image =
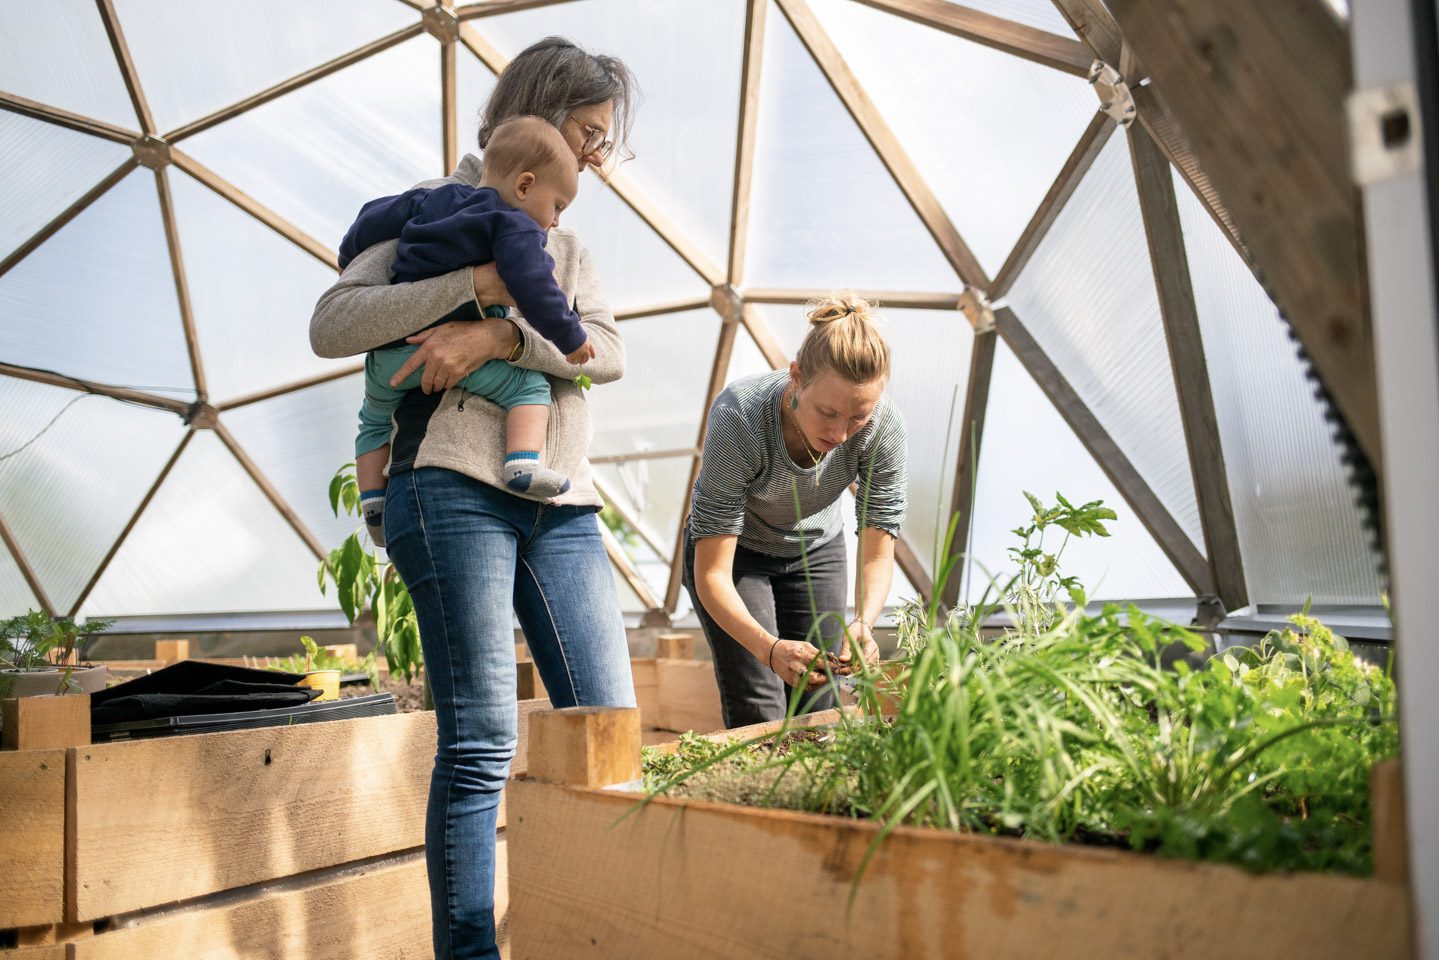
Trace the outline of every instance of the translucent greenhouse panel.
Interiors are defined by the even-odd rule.
[[[94,381],[167,393],[183,399],[194,396],[194,386],[153,174],[143,169],[131,173],[0,279],[0,357],[13,364],[36,367]]]
[[[891,309],[880,306],[878,312],[883,332],[891,348],[893,370],[887,392],[904,418],[908,440],[909,504],[904,536],[930,572],[948,519],[950,491],[953,485],[965,386],[967,382],[974,333],[959,311]],[[794,356],[809,326],[801,307],[767,306],[760,308],[787,354]]]
[[[420,14],[390,0],[312,0],[299,4],[282,0],[248,0],[244,3],[198,4],[184,0],[115,0],[116,11],[158,129],[165,132],[221,109],[416,21]]]
[[[588,395],[594,431],[590,456],[689,448],[695,444],[702,415],[706,412],[706,391],[714,361],[720,321],[712,310],[706,309],[621,322],[620,329],[625,341],[627,375],[617,382],[593,386]]]
[[[358,359],[328,360],[316,357],[309,345],[308,320],[318,298],[335,281],[335,273],[295,245],[176,168],[168,171],[196,332],[209,398],[217,403],[354,365]]]
[[[846,491],[841,498],[841,516],[843,523],[847,554],[848,581],[847,594],[848,602],[846,616],[854,614],[854,602],[858,572],[856,561],[858,543],[854,497]],[[896,563],[893,572],[893,580],[885,602],[886,609],[894,609],[911,599],[916,598],[920,595]]]
[[[688,457],[667,457],[600,464],[595,465],[596,474],[608,493],[628,512],[638,520],[643,529],[639,547],[631,554],[640,559],[649,553],[661,559],[667,567],[672,557],[680,523],[680,513],[690,474],[692,459]]]
[[[178,416],[103,397],[16,379],[0,378],[0,405],[7,413],[0,421],[0,454],[20,450],[0,462],[0,510],[50,601],[61,611],[68,612],[146,495],[185,434]]]
[[[319,593],[316,578],[318,562],[213,432],[198,431],[81,609],[86,616],[117,616],[331,609],[334,602]]]
[[[477,139],[482,110],[496,84],[496,76],[467,48],[461,44],[456,46],[456,103],[458,156],[479,152]]]
[[[1126,138],[1113,135],[1008,295],[1008,303],[1198,547],[1204,543],[1166,341]]]
[[[220,417],[236,441],[325,548],[336,547],[361,524],[359,519],[343,514],[337,519],[330,507],[328,493],[330,480],[341,466],[353,461],[357,414],[363,392],[363,378],[358,374],[224,412]]]
[[[877,289],[958,290],[960,282],[930,235],[781,12],[772,2],[767,15],[744,284],[751,287],[807,288],[837,286]]]
[[[965,596],[975,603],[988,587],[991,575],[1001,579],[1014,569],[1006,549],[1019,543],[1011,531],[1026,523],[1033,512],[1023,495],[1025,490],[1051,504],[1057,491],[1076,504],[1101,498],[1119,517],[1108,525],[1112,536],[1071,541],[1059,561],[1064,575],[1076,575],[1094,600],[1191,598],[1194,594],[1100,468],[1002,340],[997,345],[979,467],[971,541],[973,562],[965,578]],[[1052,530],[1044,543],[1046,551],[1059,547]]]
[[[722,266],[727,258],[745,16],[745,0],[603,0],[587,3],[557,5],[473,22],[508,58],[548,35],[562,35],[593,52],[617,56],[635,73],[644,96],[630,136],[634,158],[620,168],[717,265]]]
[[[129,148],[14,113],[0,111],[0,208],[6,211],[0,223],[0,259],[8,255],[133,155]]]
[[[421,35],[180,142],[181,149],[333,250],[363,204],[375,197],[400,193],[422,180],[443,176],[438,47],[432,38]]]
[[[1383,585],[1327,423],[1277,311],[1254,277],[1187,186],[1178,181],[1175,186],[1191,270],[1251,602],[1301,604],[1310,597],[1318,602],[1378,604]]]
[[[139,123],[95,3],[74,1],[52,3],[45,0],[13,0],[0,4],[0,90],[132,130],[139,130]]]
[[[41,604],[30,588],[17,562],[7,549],[0,545],[0,619],[19,615],[31,609],[41,609]]]
[[[940,201],[962,237],[991,277],[999,270],[1096,111],[1096,99],[1090,86],[1081,79],[848,0],[812,0],[812,8]]]
[[[773,370],[745,327],[737,329],[725,383],[730,384],[741,378],[769,372]]]
[[[1068,24],[1051,0],[963,0],[962,6],[998,16],[1026,25],[1070,38],[1075,36]]]

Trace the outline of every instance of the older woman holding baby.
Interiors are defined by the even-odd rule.
[[[879,659],[872,628],[885,603],[893,579],[894,545],[903,523],[907,501],[906,442],[902,417],[883,391],[890,372],[890,353],[865,301],[847,294],[810,304],[810,329],[789,369],[738,380],[727,387],[713,403],[686,533],[684,580],[713,655],[725,726],[731,728],[782,718],[793,699],[800,713],[833,706],[833,693],[824,687],[832,672],[820,660],[826,653],[835,655],[837,670],[848,670],[856,653],[871,663]],[[852,485],[856,485],[857,568],[854,617],[846,621],[848,574],[839,498]]]
[[[580,367],[520,317],[431,325],[467,303],[476,309],[516,303],[492,263],[405,283],[390,283],[398,242],[377,242],[358,253],[318,304],[311,323],[311,345],[321,357],[352,356],[401,340],[419,346],[393,381],[419,370],[421,387],[404,394],[394,412],[383,523],[390,556],[413,598],[435,706],[439,740],[427,811],[426,846],[436,958],[496,958],[493,892],[498,804],[516,741],[516,682],[511,613],[517,618],[554,705],[634,706],[634,694],[620,609],[595,515],[601,505],[586,456],[591,431],[587,403],[572,380],[582,372],[600,385],[624,373],[624,347],[585,250],[571,232],[553,228],[544,247],[554,262],[554,278],[572,306],[594,357]],[[627,67],[614,58],[593,55],[560,38],[548,38],[521,52],[502,73],[484,110],[478,140],[482,151],[496,127],[517,115],[539,116],[560,131],[578,167],[599,166],[627,131],[636,88]],[[569,479],[569,487],[557,496],[507,483],[505,409],[459,386],[485,363],[497,359],[547,375],[551,393],[542,465]],[[468,154],[450,177],[420,187],[482,183],[482,161]]]

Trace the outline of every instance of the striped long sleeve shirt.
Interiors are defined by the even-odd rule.
[[[883,396],[863,429],[826,454],[818,464],[807,468],[794,464],[784,444],[780,416],[781,399],[789,374],[786,370],[740,379],[726,387],[711,407],[700,472],[694,488],[688,530],[693,539],[737,534],[740,546],[771,556],[798,557],[804,548],[814,549],[842,533],[839,498],[851,483],[858,482],[856,526],[875,527],[898,537],[907,511],[906,439],[903,419],[888,396]]]

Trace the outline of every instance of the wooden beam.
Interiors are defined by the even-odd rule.
[[[417,21],[412,24],[281,82],[260,92],[165,134],[163,139],[173,146],[182,140],[218,125],[263,104],[307,85],[419,35],[423,30],[422,24]]]
[[[7,272],[97,200],[102,195],[136,168],[137,162],[132,155],[126,158],[115,170],[58,214],[0,261],[0,276],[4,276]]]
[[[202,359],[200,353],[187,279],[172,198],[168,182],[168,171],[158,168],[154,172],[161,214],[186,346],[198,399],[203,403],[208,401],[208,392]]]
[[[582,706],[555,710],[537,710],[530,715],[529,730],[530,737],[527,779],[539,782],[594,787],[626,783],[640,778],[640,716],[637,708],[597,707]]]
[[[627,205],[677,254],[712,287],[724,283],[724,275],[687,235],[683,233],[622,171],[614,170],[600,178]],[[488,70],[497,75],[508,65],[508,58],[484,38],[471,24],[462,22],[459,26],[461,43],[475,55]]]
[[[1076,76],[1086,76],[1094,57],[1089,49],[1079,41],[944,0],[857,0],[863,4],[994,49]]]
[[[222,413],[248,405],[327,383],[363,372],[365,364],[359,363],[325,373],[315,375],[275,387],[242,396],[217,405],[217,409]]]
[[[455,8],[456,15],[461,21],[528,10],[572,2],[576,0],[483,0],[483,2],[472,2]]]
[[[742,282],[747,245],[750,200],[759,106],[760,81],[768,0],[748,0],[746,5],[745,40],[742,64],[734,180],[732,196],[728,271],[727,280],[731,287],[738,288]]]
[[[610,561],[647,610],[657,610],[662,608],[663,604],[655,595],[612,532],[602,521],[598,526],[603,544]]]
[[[996,346],[997,334],[992,330],[976,333],[972,348],[961,423],[961,435],[957,451],[949,517],[958,517],[947,554],[937,559],[940,565],[951,565],[950,574],[941,587],[940,599],[950,610],[956,607],[963,581],[965,559],[968,552],[973,515],[973,495],[976,483]],[[936,533],[942,538],[947,531],[947,526]],[[943,549],[942,540],[936,547]],[[935,576],[940,574],[937,566]]]
[[[1219,597],[1226,610],[1236,610],[1249,602],[1224,459],[1179,214],[1168,161],[1142,127],[1131,125],[1128,131],[1141,208],[1157,290],[1208,559]]]
[[[747,303],[742,315],[742,322],[764,358],[772,369],[780,369],[789,366],[790,359],[781,346],[763,317]]]
[[[194,429],[187,430],[174,451],[148,490],[72,605],[67,616],[75,617],[109,565],[170,473],[194,435]]]
[[[896,538],[894,549],[896,563],[919,595],[921,602],[927,605],[933,596],[934,588],[933,579],[925,568],[923,562],[904,538]]]
[[[711,306],[711,296],[687,298],[641,306],[615,310],[613,315],[617,322],[705,308]]]
[[[6,851],[6,869],[0,871],[0,929],[55,924],[63,921],[66,764],[64,749],[0,753],[0,808],[7,812],[0,820],[0,843]],[[19,952],[7,955],[23,960],[30,955]]]
[[[38,578],[4,518],[0,514],[0,540],[10,552],[27,584],[44,612],[52,617],[59,614],[41,585]]]
[[[957,274],[969,285],[982,289],[988,289],[989,278],[956,229],[936,197],[807,4],[802,0],[777,0],[780,8],[809,52],[924,224]]]
[[[1083,178],[1102,151],[1116,125],[1103,111],[1097,111],[1020,237],[988,290],[988,298],[993,302],[1003,298],[1043,240]]]
[[[3,700],[3,731],[0,735],[0,751],[52,750],[91,744],[90,695],[82,693],[52,696],[26,696]],[[50,694],[61,687],[60,675],[57,671]]]
[[[1376,471],[1382,472],[1373,342],[1368,311],[1359,196],[1349,174],[1345,102],[1352,85],[1348,37],[1325,0],[1298,0],[1283,4],[1258,4],[1242,0],[1173,0],[1160,4],[1130,0],[1110,0],[1109,7],[1153,74],[1153,82],[1219,194],[1267,281],[1267,286],[1312,359],[1318,373]]]
[[[217,422],[213,428],[217,435],[275,508],[311,551],[322,563],[327,557],[327,552],[319,541],[250,458],[222,423]]]
[[[647,460],[685,458],[698,456],[701,448],[695,447],[686,448],[637,451],[597,455],[589,458],[591,464],[603,464],[637,462]]]
[[[859,290],[855,294],[882,308],[942,310],[958,310],[960,296],[959,292],[931,292]],[[753,288],[744,291],[744,300],[749,303],[800,305],[829,296],[831,291],[817,288],[801,289]]]
[[[1119,26],[1104,4],[1104,0],[1054,0],[1055,5],[1074,31],[1090,49],[1094,57],[1119,70],[1123,50],[1124,38]]]
[[[700,416],[695,448],[702,452],[707,435],[709,409],[725,385],[737,330],[743,316],[754,309],[735,299],[725,306],[710,375]],[[687,532],[687,518],[691,504],[693,489],[700,471],[702,456],[698,452],[692,461],[682,498],[674,549],[671,555],[670,577],[667,586],[663,608],[667,614],[673,615],[677,608],[683,570],[683,561]]]
[[[96,0],[96,4],[123,80],[140,124],[142,134],[152,134],[156,132],[155,124],[120,24],[111,0]]]
[[[1215,591],[1213,576],[1208,562],[1068,381],[1010,308],[1002,307],[995,310],[996,330],[1084,446],[1167,557],[1197,596],[1213,595]]]
[[[458,162],[458,130],[457,109],[456,48],[453,40],[441,42],[440,55],[441,124],[442,128],[442,176],[447,176],[453,172]]]
[[[171,155],[176,166],[216,193],[279,234],[331,269],[338,270],[338,257],[336,253],[205,166],[183,151],[172,147]]]
[[[191,410],[191,403],[128,388],[117,387],[46,371],[0,362],[0,375],[56,386],[151,407],[184,416]]]
[[[141,136],[139,132],[78,114],[9,93],[0,92],[0,109],[112,141],[129,145]]]
[[[658,536],[650,530],[637,513],[631,511],[622,498],[616,495],[598,475],[593,475],[592,481],[596,491],[605,502],[610,507],[628,524],[653,552],[657,559],[663,560],[666,556],[666,550],[661,545]],[[695,456],[698,452],[691,450],[686,455]],[[596,462],[592,458],[590,463]]]

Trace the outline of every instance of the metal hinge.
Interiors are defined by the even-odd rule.
[[[1094,60],[1088,74],[1088,81],[1093,86],[1098,97],[1103,111],[1123,127],[1130,126],[1136,115],[1136,108],[1130,88],[1118,70],[1100,60]]]
[[[959,296],[959,307],[970,323],[975,333],[986,333],[995,329],[995,319],[992,307],[984,293],[974,287],[967,287]]]

